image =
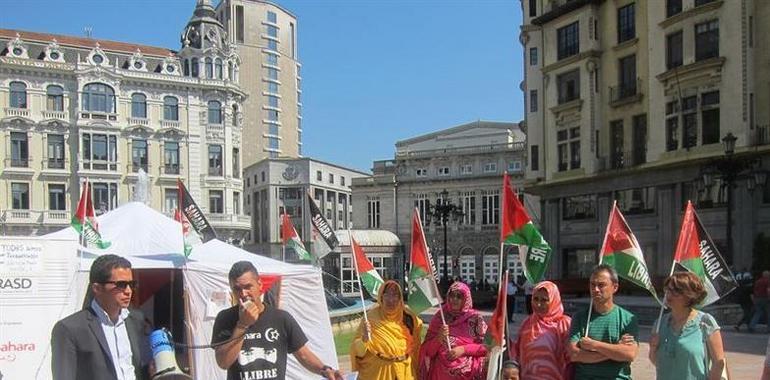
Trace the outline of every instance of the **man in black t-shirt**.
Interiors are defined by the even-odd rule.
[[[222,311],[218,314],[213,327],[212,344],[215,348],[216,361],[220,368],[228,370],[228,380],[267,379],[285,380],[287,355],[291,353],[308,370],[330,379],[342,380],[341,372],[323,364],[307,345],[307,339],[301,328],[290,314],[285,311],[263,304],[261,300],[261,282],[256,268],[249,261],[239,261],[232,266],[228,276],[231,289],[238,299],[240,304]]]

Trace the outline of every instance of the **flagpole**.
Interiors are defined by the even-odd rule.
[[[432,257],[426,241],[424,232],[422,228],[423,224],[419,213],[415,207],[414,213],[416,214],[420,227],[420,231],[422,235],[422,239],[424,251],[428,253],[429,257],[433,258]],[[435,274],[433,268],[432,262],[429,262],[428,265],[430,273],[431,281],[433,288],[435,294],[441,295],[437,286]],[[443,307],[439,304],[439,311],[443,326],[447,326],[445,319],[443,311]],[[448,349],[451,350],[451,344],[447,335],[446,337],[446,341]],[[445,272],[448,268],[444,268]],[[442,301],[447,302],[443,298]]]
[[[614,216],[614,211],[618,200],[614,200],[613,203],[608,220],[607,225],[604,236],[602,245],[600,246],[599,253],[599,262],[598,266],[602,264],[603,254],[602,250],[606,244],[607,238],[609,231],[610,226],[612,225],[612,221]],[[591,291],[590,278],[589,280],[589,293],[590,299],[589,308],[586,321],[585,335],[583,336],[588,337],[588,334],[593,303],[593,296],[591,295]]]
[[[502,378],[503,367],[502,365],[504,357],[503,352],[508,343],[507,338],[508,323],[507,312],[508,305],[507,304],[507,299],[502,302],[504,306],[501,315],[504,320],[504,326],[501,339],[501,351],[498,360],[498,377]],[[498,282],[500,289],[498,289],[498,295],[502,294],[500,291],[504,285],[506,288],[509,280],[507,274],[507,265],[504,254],[504,242],[500,241],[500,270],[498,274]],[[503,276],[503,270],[506,270],[506,276]],[[503,278],[506,278],[506,284],[503,283]],[[506,290],[506,298],[507,296],[507,288]],[[515,314],[515,309],[513,311]]]
[[[286,258],[285,251],[286,245],[285,241],[286,237],[282,236],[282,261],[285,262],[286,262]],[[283,231],[283,224],[285,223],[285,219],[284,221],[286,215],[284,211],[283,217],[282,215],[281,219],[282,233]]]
[[[359,287],[359,293],[362,305],[363,314],[367,330],[367,334],[371,340],[369,327],[369,323],[364,299],[363,294],[363,286],[361,281],[356,258],[356,254],[353,247],[353,241],[352,234],[350,228],[348,228],[349,242],[349,246],[351,251],[351,255],[353,259],[353,267],[354,267]],[[382,307],[382,305],[379,306]]]

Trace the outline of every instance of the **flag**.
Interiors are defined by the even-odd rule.
[[[198,205],[197,205],[181,180],[178,180],[178,190],[180,195],[179,202],[183,215],[189,222],[192,227],[201,238],[204,243],[216,238],[216,232],[206,218],[203,212]]]
[[[615,202],[613,206],[610,214],[603,245],[601,249],[601,263],[614,267],[620,276],[649,291],[658,302],[661,303],[652,284],[642,251],[637,240],[631,231]]]
[[[287,213],[282,214],[281,229],[282,239],[284,247],[288,246],[295,251],[301,260],[311,260],[312,257],[305,247],[298,235]]]
[[[377,297],[380,287],[384,284],[383,280],[367,257],[361,246],[353,239],[352,235],[350,235],[352,253],[355,255],[355,265],[360,280],[363,286],[373,298]]]
[[[503,176],[503,191],[501,237],[501,242],[505,245],[516,245],[520,247],[520,260],[523,265],[523,272],[530,283],[535,284],[541,281],[544,276],[550,261],[551,253],[551,248],[534,225],[526,210],[512,189],[507,172]]]
[[[101,249],[107,249],[112,243],[103,239],[98,230],[98,223],[95,216],[90,185],[87,179],[83,182],[83,187],[75,214],[71,220],[71,224],[74,229],[85,238],[86,241],[94,244]]]
[[[508,273],[506,270],[500,282],[499,287],[496,306],[491,318],[489,328],[491,337],[493,340],[496,346],[503,347],[505,346],[505,330],[507,319],[507,295]]]
[[[706,298],[698,307],[704,307],[723,297],[738,287],[737,281],[700,221],[692,204],[688,201],[679,236],[674,257],[674,261],[679,269],[687,270],[695,274],[702,280],[707,292]]]
[[[442,301],[437,288],[433,271],[434,264],[429,252],[423,232],[422,227],[422,223],[419,216],[419,211],[415,208],[413,215],[412,222],[411,253],[411,266],[409,276],[409,294],[408,303],[410,307],[415,313],[419,313],[430,307],[440,305]]]
[[[174,219],[180,223],[182,227],[183,238],[184,250],[184,254],[187,258],[191,252],[192,248],[191,238],[190,223],[184,215],[179,207],[175,211],[174,215]]]
[[[311,224],[313,225],[318,232],[320,236],[326,243],[330,250],[325,252],[317,251],[319,253],[318,257],[319,259],[338,246],[340,245],[332,227],[324,216],[312,197],[308,191],[307,195],[309,207]]]

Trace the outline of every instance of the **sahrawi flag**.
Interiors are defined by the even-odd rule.
[[[356,268],[358,275],[363,286],[367,291],[371,297],[376,298],[378,294],[380,287],[384,284],[383,280],[367,257],[361,246],[353,238],[350,234],[351,246],[354,255]]]
[[[512,189],[507,172],[503,176],[503,193],[501,231],[501,242],[506,245],[517,245],[520,249],[520,259],[523,265],[525,275],[531,284],[535,284],[541,281],[549,264],[551,253],[551,248],[534,225],[526,210]]]
[[[281,227],[282,237],[284,246],[287,246],[293,249],[297,254],[301,260],[311,260],[311,255],[306,249],[294,227],[290,219],[288,214],[284,213],[282,216]]]
[[[98,223],[96,219],[92,198],[90,184],[87,179],[83,184],[83,188],[81,193],[76,212],[71,220],[71,224],[74,229],[84,237],[86,241],[91,243],[101,249],[107,249],[112,243],[103,239],[98,230]]]
[[[701,223],[692,204],[688,201],[679,236],[674,256],[674,260],[679,270],[683,269],[694,273],[702,280],[707,291],[707,295],[703,302],[697,306],[704,307],[723,297],[738,287],[738,283],[713,242]]]
[[[613,206],[610,214],[605,236],[604,243],[601,249],[601,264],[606,264],[615,268],[618,275],[647,290],[651,293],[656,300],[660,303],[655,290],[652,284],[643,254],[639,244],[635,236],[634,236],[615,202]]]
[[[441,304],[441,297],[438,291],[433,272],[433,261],[431,258],[422,229],[422,223],[419,216],[419,211],[415,208],[413,215],[412,222],[411,253],[411,266],[409,276],[409,293],[408,304],[415,313],[419,313],[431,307]]]
[[[184,247],[184,253],[186,257],[191,253],[192,247],[190,226],[189,222],[182,212],[180,208],[176,209],[174,215],[174,219],[181,224],[182,228],[183,239]]]

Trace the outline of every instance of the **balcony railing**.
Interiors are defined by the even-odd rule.
[[[63,120],[65,121],[69,119],[68,112],[64,111],[46,110],[41,111],[41,112],[43,119],[54,119]]]
[[[87,170],[110,171],[117,172],[120,163],[117,161],[92,160],[85,160],[81,162],[81,170]]]
[[[610,102],[617,102],[634,97],[640,93],[639,91],[641,88],[641,79],[637,78],[637,80],[629,83],[622,83],[616,86],[610,88]]]
[[[30,113],[29,109],[25,108],[6,107],[5,109],[5,113],[6,117],[24,117],[28,118],[30,114]]]
[[[117,121],[118,114],[114,113],[97,112],[87,111],[81,111],[80,114],[80,118],[84,119],[99,120]]]
[[[131,173],[138,173],[140,169],[144,171],[145,173],[149,173],[149,164],[147,163],[130,163],[132,164],[128,164],[127,170]]]
[[[128,117],[127,120],[129,125],[149,126],[149,119],[145,118],[135,117]]]
[[[43,224],[68,224],[70,220],[70,216],[68,211],[64,210],[48,210],[43,212]]]
[[[624,151],[613,152],[610,156],[601,157],[600,160],[599,170],[615,170],[633,167],[646,163],[646,148],[640,146],[640,148]]]
[[[7,158],[5,161],[5,166],[7,167],[20,168],[28,168],[30,165],[31,160],[28,158],[21,158],[17,157],[15,158],[11,157],[13,158]]]
[[[32,223],[36,222],[37,216],[30,210],[26,209],[22,210],[21,209],[17,210],[6,210],[4,219],[6,223]]]
[[[214,176],[219,177],[223,176],[223,169],[220,167],[209,167],[208,170],[208,175],[210,176]]]
[[[180,128],[180,122],[177,120],[160,120],[160,124],[161,128]]]
[[[42,169],[52,169],[57,170],[65,169],[66,166],[67,168],[67,160],[58,158],[44,158],[42,161]]]
[[[770,144],[770,125],[761,125],[755,127],[754,134],[754,145],[763,145]]]
[[[251,218],[246,215],[240,215],[217,213],[210,213],[206,215],[208,219],[212,222],[223,223],[230,223],[251,224]]]
[[[179,164],[165,164],[160,166],[159,170],[160,170],[159,174],[162,175],[173,175],[175,176],[180,174],[182,166]]]

